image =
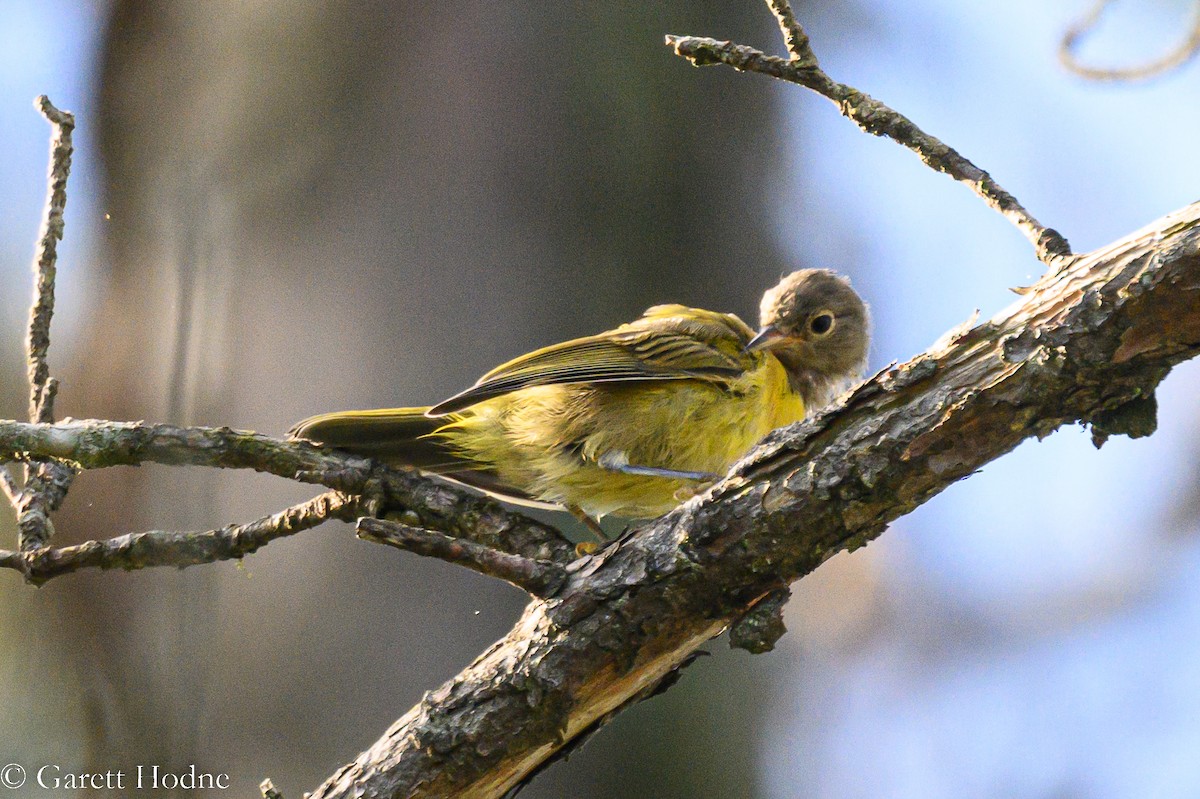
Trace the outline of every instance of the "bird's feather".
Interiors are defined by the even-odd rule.
[[[737,377],[755,362],[741,352],[754,332],[736,316],[677,305],[653,306],[638,320],[602,334],[568,341],[531,352],[501,365],[484,375],[474,386],[432,407],[428,412],[433,417],[461,410],[484,400],[530,387],[579,383],[687,379],[722,381]]]

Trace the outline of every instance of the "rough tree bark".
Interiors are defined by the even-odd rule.
[[[841,550],[861,547],[897,518],[1031,436],[1043,437],[1066,423],[1089,422],[1098,445],[1110,434],[1146,435],[1154,430],[1154,389],[1173,365],[1200,353],[1200,204],[1194,204],[1094,253],[1069,259],[1029,288],[1014,306],[982,324],[952,332],[931,350],[864,383],[838,406],[810,421],[776,432],[708,493],[632,534],[600,555],[578,561],[566,585],[550,600],[532,602],[510,633],[456,677],[428,695],[372,746],[313,793],[313,797],[501,797],[564,747],[627,705],[654,693],[698,648],[774,593]]]

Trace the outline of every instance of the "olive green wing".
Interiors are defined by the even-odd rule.
[[[687,379],[726,381],[740,375],[755,362],[756,355],[741,352],[754,332],[736,316],[675,305],[664,305],[649,308],[642,318],[611,331],[550,346],[527,354],[499,366],[483,376],[474,386],[432,407],[427,413],[432,416],[455,412],[481,401],[522,389],[537,386],[599,382]]]

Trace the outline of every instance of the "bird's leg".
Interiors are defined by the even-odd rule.
[[[708,472],[675,470],[656,467],[642,466],[630,464],[627,455],[623,452],[606,452],[597,459],[597,463],[603,470],[633,475],[659,477],[690,480],[707,481],[718,479],[720,475]]]
[[[608,538],[598,522],[576,505],[567,505],[566,509],[602,542],[607,542]],[[594,554],[599,548],[598,542],[580,542],[576,547],[576,555],[580,556]]]
[[[571,514],[588,528],[599,540],[603,542],[609,539],[598,522],[586,513],[579,507],[575,505],[568,505],[567,509]]]

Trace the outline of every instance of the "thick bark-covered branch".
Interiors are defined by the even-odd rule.
[[[881,533],[887,524],[1032,436],[1045,436],[1063,424],[1091,421],[1106,433],[1144,434],[1153,390],[1173,365],[1200,352],[1200,210],[1197,203],[1108,247],[1068,262],[1030,287],[1014,306],[980,325],[954,333],[917,359],[874,376],[827,413],[771,435],[713,489],[578,565],[554,599],[533,602],[509,634],[396,722],[378,742],[317,789],[313,797],[500,797],[570,741],[647,694],[695,651],[765,596],[812,570],[840,550],[857,548]]]

